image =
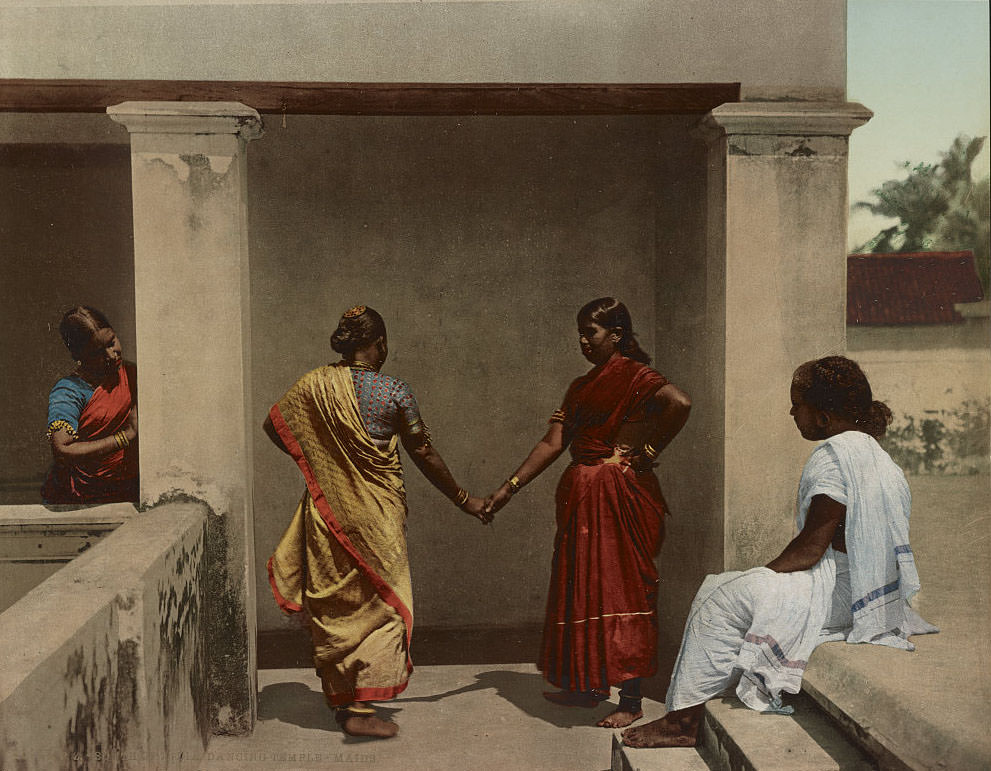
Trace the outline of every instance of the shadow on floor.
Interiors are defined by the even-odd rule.
[[[476,675],[476,681],[460,688],[427,696],[401,697],[385,703],[375,704],[379,715],[385,719],[391,719],[401,712],[404,705],[415,703],[437,703],[445,699],[465,694],[490,690],[526,714],[556,727],[565,728],[591,725],[614,710],[617,706],[615,701],[605,701],[593,709],[562,707],[546,701],[541,694],[550,687],[538,673],[525,673],[503,670],[490,670]],[[259,694],[258,720],[275,720],[306,729],[340,732],[332,710],[327,707],[322,693],[301,682],[271,684],[264,687]],[[348,737],[346,743],[367,741]]]
[[[444,699],[479,691],[491,690],[521,711],[532,717],[557,727],[568,728],[593,724],[613,711],[617,706],[616,702],[603,702],[593,709],[566,707],[553,704],[543,698],[542,692],[553,689],[538,673],[525,673],[498,669],[479,673],[474,683],[449,691],[428,696],[397,698],[393,703],[400,707],[403,703],[426,702],[438,702]]]
[[[275,720],[305,729],[320,730],[341,734],[344,744],[359,744],[379,740],[368,737],[357,737],[345,736],[336,722],[334,711],[327,706],[322,692],[313,689],[301,682],[277,683],[266,686],[259,692],[258,709],[258,721]],[[380,717],[387,720],[394,718],[400,709],[376,703],[376,710]]]

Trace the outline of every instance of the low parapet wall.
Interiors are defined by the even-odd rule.
[[[201,627],[203,613],[204,545],[207,506],[185,502],[166,504],[126,519],[115,531],[22,597],[0,617],[0,767],[45,771],[54,768],[172,769],[195,768],[208,742],[205,645]],[[100,507],[88,510],[99,518]]]

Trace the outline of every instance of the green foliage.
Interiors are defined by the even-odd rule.
[[[971,167],[984,146],[986,137],[970,138],[960,134],[936,164],[912,164],[907,161],[899,165],[908,175],[904,178],[889,180],[872,190],[873,201],[855,203],[853,209],[865,209],[876,215],[899,219],[898,223],[881,231],[857,250],[878,253],[932,251],[973,251],[984,291],[988,295],[991,258],[991,200],[988,176],[974,182]]]

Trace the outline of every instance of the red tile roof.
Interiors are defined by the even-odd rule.
[[[954,308],[954,304],[980,301],[984,298],[972,251],[955,252],[887,253],[849,255],[848,260],[847,289],[847,324],[888,325],[960,323],[964,319]]]

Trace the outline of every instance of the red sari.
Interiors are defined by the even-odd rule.
[[[654,561],[663,540],[663,519],[667,509],[656,477],[652,471],[637,473],[625,465],[601,463],[612,455],[618,429],[625,423],[645,421],[648,401],[668,380],[642,363],[617,355],[572,383],[558,417],[563,414],[564,431],[573,459],[560,480],[556,495],[557,531],[539,667],[548,681],[560,688],[583,691],[617,685],[630,678],[652,676],[656,670],[657,620],[656,611],[658,575]]]
[[[139,497],[137,444],[132,444],[125,448],[117,450],[101,458],[72,464],[53,463],[41,491],[44,502],[51,504],[88,504],[136,501]],[[135,399],[136,381],[136,367],[131,363],[126,363],[117,370],[117,377],[95,387],[89,399],[76,419],[76,426],[64,420],[56,421],[49,429],[65,426],[80,441],[98,440],[125,428]]]

